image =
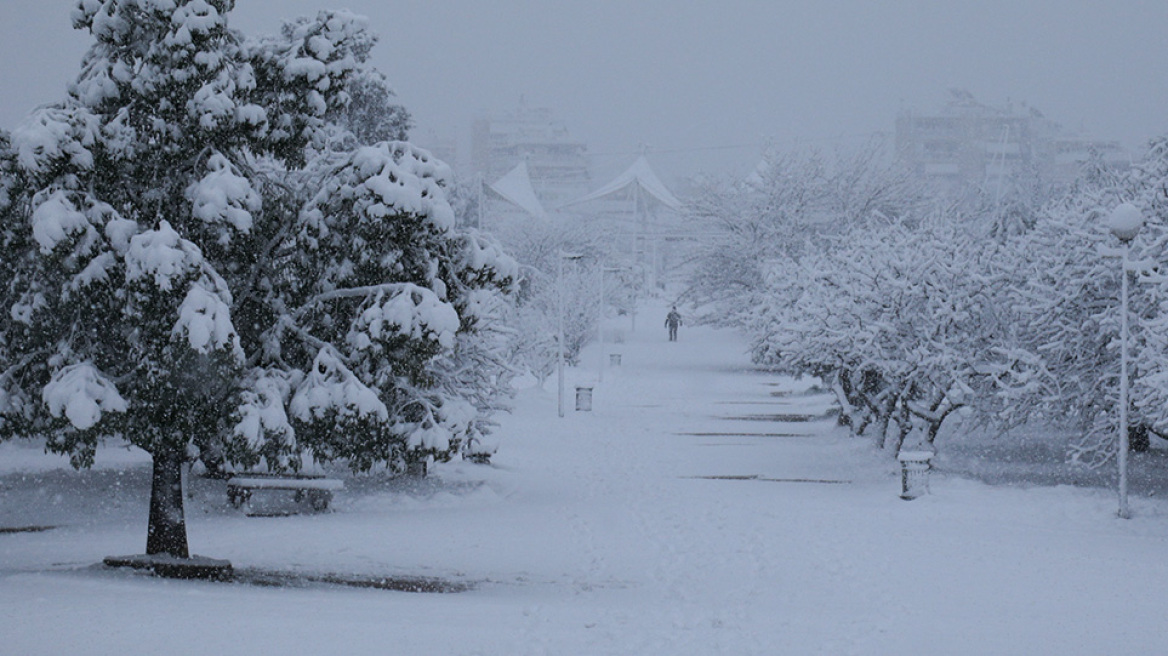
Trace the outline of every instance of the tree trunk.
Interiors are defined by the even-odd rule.
[[[153,470],[146,555],[164,554],[180,558],[189,558],[189,554],[184,513],[184,501],[182,491],[182,468],[183,462],[182,451],[170,450],[160,450],[153,454]]]
[[[846,370],[838,370],[833,380],[832,389],[835,394],[841,410],[837,420],[838,425],[843,426],[854,427],[857,423],[856,419],[857,409],[853,403],[853,390]]]
[[[889,412],[882,412],[876,416],[875,425],[877,432],[875,436],[875,445],[877,449],[883,450],[885,447],[889,422],[891,417]]]

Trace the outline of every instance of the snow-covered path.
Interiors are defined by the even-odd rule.
[[[222,489],[195,483],[188,520],[193,550],[247,567],[358,574],[427,575],[477,583],[470,593],[431,595],[334,588],[274,588],[158,580],[90,567],[103,556],[142,550],[148,473],[140,457],[108,452],[98,472],[55,472],[63,463],[15,445],[0,446],[0,526],[59,524],[61,528],[41,533],[0,534],[0,654],[178,654],[1033,654],[1166,653],[1168,637],[1158,630],[1168,578],[1168,504],[1136,498],[1134,520],[1115,520],[1113,496],[1102,490],[994,487],[947,477],[935,478],[931,497],[901,502],[894,463],[822,418],[831,401],[796,382],[752,370],[740,340],[722,331],[683,327],[679,343],[665,342],[663,330],[654,324],[605,349],[624,357],[595,388],[594,410],[557,417],[554,385],[522,393],[500,432],[503,446],[491,468],[459,463],[438,467],[434,478],[410,489],[353,480],[332,514],[281,518],[244,518],[223,507]],[[570,384],[595,379],[595,370],[570,371]],[[592,351],[583,360],[593,364],[604,354]]]

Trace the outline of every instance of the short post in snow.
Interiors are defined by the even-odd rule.
[[[622,359],[622,355],[618,353],[609,354],[609,365],[612,366],[617,367],[621,366]]]
[[[576,403],[575,407],[576,411],[592,411],[592,402],[593,386],[576,386]]]
[[[910,500],[929,493],[929,483],[928,478],[933,452],[925,450],[917,450],[907,451],[901,450],[897,457],[901,467],[901,499]]]

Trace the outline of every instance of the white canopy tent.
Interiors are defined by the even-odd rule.
[[[650,285],[655,286],[665,266],[669,253],[667,244],[663,253],[662,248],[673,226],[671,222],[663,223],[657,220],[658,212],[663,209],[670,213],[679,213],[684,206],[664,184],[652,169],[645,156],[641,154],[630,167],[607,184],[596,190],[563,206],[564,208],[596,202],[627,209],[630,222],[616,228],[616,234],[627,234],[632,261],[649,264],[648,275]],[[618,214],[624,214],[625,209],[617,209]]]
[[[527,167],[526,161],[521,161],[518,165],[493,184],[486,185],[486,188],[499,197],[516,206],[536,218],[546,220],[548,216],[534,190]]]
[[[635,197],[654,200],[658,203],[673,210],[679,210],[683,205],[669,190],[653,171],[645,157],[641,155],[629,168],[606,185],[585,196],[565,204],[564,208],[606,198],[631,194]]]

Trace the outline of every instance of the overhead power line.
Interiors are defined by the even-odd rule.
[[[799,145],[803,144],[835,142],[861,138],[887,137],[888,133],[880,131],[862,133],[844,134],[831,137],[772,139],[749,143],[727,144],[678,148],[653,149],[601,152],[591,152],[587,154],[591,157],[626,157],[644,154],[656,155],[725,150],[734,150],[752,148],[760,148],[769,144]]]

